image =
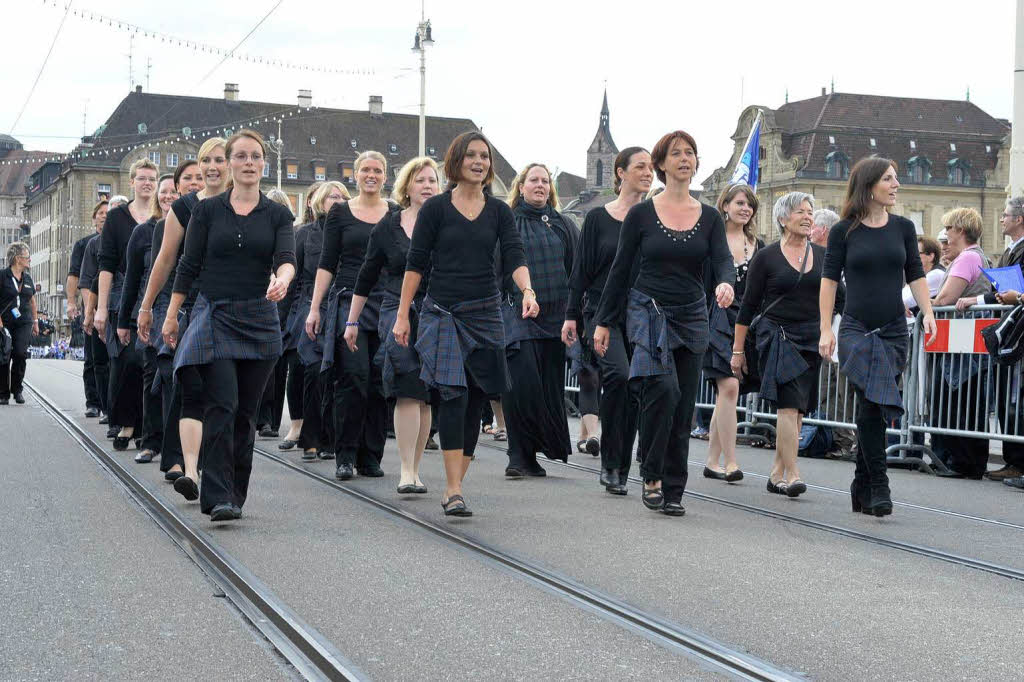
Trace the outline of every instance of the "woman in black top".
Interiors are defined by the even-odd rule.
[[[745,352],[745,340],[753,321],[761,380],[760,396],[774,403],[777,413],[776,453],[767,483],[768,492],[796,497],[806,491],[806,484],[800,480],[797,459],[802,416],[816,408],[820,359],[816,351],[819,326],[817,301],[826,250],[808,240],[813,226],[814,197],[806,193],[792,192],[778,198],[773,209],[773,222],[780,228],[781,240],[758,251],[750,263],[741,307],[736,321],[731,366],[736,378],[742,378],[750,368]]]
[[[178,196],[174,175],[160,176],[153,202],[152,214],[148,220],[136,226],[128,243],[126,273],[118,313],[118,337],[123,345],[135,345],[143,354],[143,428],[141,442],[142,449],[135,457],[136,462],[147,463],[162,452],[163,430],[163,414],[161,394],[153,389],[154,380],[158,372],[157,349],[140,341],[129,323],[136,323],[140,290],[148,276],[152,260],[152,242],[156,224],[162,219]]]
[[[146,158],[132,164],[129,175],[135,198],[127,204],[109,210],[101,238],[99,257],[98,299],[94,325],[105,339],[110,360],[110,422],[121,427],[121,431],[114,440],[114,450],[125,450],[129,442],[142,427],[142,388],[143,362],[142,353],[131,344],[123,345],[117,335],[119,302],[127,264],[127,246],[135,226],[148,220],[152,211],[151,202],[156,189],[158,171],[155,165]],[[142,441],[136,436],[137,448]]]
[[[92,327],[94,308],[90,304],[91,292],[89,288],[92,281],[85,278],[87,246],[99,238],[106,217],[108,202],[104,200],[97,203],[92,210],[92,219],[95,232],[79,240],[73,248],[66,285],[68,290],[68,318],[81,316],[84,339],[84,353],[83,378],[86,400],[86,417],[99,417],[101,425],[107,423],[107,379],[109,368],[109,361],[104,344],[100,343]],[[81,293],[81,307],[77,307],[73,302]]]
[[[444,173],[450,183],[447,191],[426,201],[418,216],[410,248],[394,331],[398,344],[408,347],[410,335],[410,308],[426,272],[430,271],[429,287],[420,313],[416,349],[422,363],[421,378],[440,395],[438,430],[445,463],[446,489],[441,504],[447,516],[472,516],[462,495],[462,484],[475,448],[481,411],[487,396],[503,393],[509,387],[499,295],[495,279],[495,259],[500,256],[502,271],[512,273],[513,280],[523,293],[522,317],[536,317],[539,311],[512,211],[508,206],[491,195],[493,147],[480,132],[466,132],[453,139],[445,156]]]
[[[386,439],[386,404],[381,383],[381,371],[372,361],[380,345],[377,329],[380,299],[374,295],[357,322],[347,323],[355,282],[365,257],[371,230],[388,213],[388,203],[382,196],[386,178],[386,161],[378,151],[365,151],[357,157],[354,166],[359,194],[349,202],[335,204],[328,213],[324,227],[324,239],[306,329],[312,337],[321,332],[324,336],[322,372],[333,372],[334,382],[335,475],[338,480],[350,480],[355,472],[368,477],[384,476],[380,466]],[[359,328],[359,342],[355,351],[350,350],[343,337],[347,325]],[[330,286],[326,317],[321,330],[320,306]]]
[[[266,152],[261,137],[255,131],[243,130],[229,138],[225,148],[230,164],[234,186],[224,194],[204,200],[193,210],[163,329],[166,342],[174,346],[177,340],[177,314],[200,272],[199,294],[175,357],[175,372],[192,365],[200,371],[207,406],[203,418],[206,446],[200,502],[201,510],[217,522],[239,518],[246,499],[252,465],[256,409],[267,379],[282,351],[280,326],[275,303],[283,298],[294,275],[294,251],[293,216],[288,209],[267,199],[259,190]]]
[[[29,271],[31,260],[28,244],[16,241],[7,248],[7,267],[0,271],[0,333],[10,336],[11,354],[0,368],[0,405],[7,405],[12,394],[17,404],[24,404],[23,383],[29,354],[28,349],[31,337],[39,331],[36,304],[34,297],[35,287]]]
[[[391,196],[402,206],[404,210],[389,212],[371,231],[366,257],[357,278],[344,336],[350,350],[358,351],[359,329],[357,324],[371,291],[380,283],[384,289],[377,332],[382,343],[374,361],[382,368],[384,394],[395,401],[394,428],[401,464],[398,493],[426,493],[427,489],[419,478],[419,465],[430,432],[431,415],[429,390],[420,378],[420,363],[414,349],[408,346],[399,346],[390,332],[396,320],[408,252],[419,211],[425,201],[438,193],[437,164],[427,156],[408,161],[399,173]],[[418,290],[410,313],[411,335],[415,341],[416,313],[421,307],[428,281],[425,277]]]
[[[930,341],[936,331],[927,282],[916,248],[916,231],[912,221],[889,213],[900,186],[894,161],[873,157],[860,160],[850,173],[841,220],[830,231],[820,294],[820,331],[819,352],[823,358],[831,358],[836,342],[831,327],[838,281],[844,280],[847,292],[839,334],[839,367],[853,385],[858,401],[858,445],[856,473],[851,486],[852,510],[881,516],[891,514],[892,506],[886,470],[886,421],[900,418],[903,412],[898,380],[906,364],[909,345],[902,290],[905,278],[923,315],[923,329]]]
[[[568,282],[578,241],[579,229],[558,213],[558,199],[553,191],[551,174],[543,164],[533,163],[523,169],[513,181],[508,199],[522,243],[541,314],[534,318],[522,318],[521,295],[510,273],[499,272],[503,299],[502,304],[507,362],[511,379],[509,389],[501,396],[508,432],[508,462],[505,475],[512,478],[545,476],[546,472],[536,459],[539,451],[549,458],[567,461],[571,449],[565,407],[565,348],[560,339],[568,298]]]
[[[608,274],[615,256],[623,219],[630,209],[641,201],[649,190],[654,174],[650,153],[640,147],[630,147],[618,153],[614,165],[616,199],[603,207],[591,210],[585,218],[569,287],[569,300],[562,332],[562,341],[572,347],[578,339],[581,345],[591,348],[596,316]],[[600,453],[602,461],[601,485],[611,494],[625,495],[637,425],[639,406],[638,382],[629,383],[631,348],[623,320],[609,327],[609,347],[603,355],[597,356],[602,391],[599,406],[601,429]],[[582,316],[585,331],[577,336],[578,321]],[[631,288],[635,277],[635,266],[628,282]],[[585,355],[590,352],[581,348],[581,353]]]
[[[736,482],[744,478],[736,460],[737,404],[739,395],[758,389],[747,382],[741,383],[733,373],[731,362],[736,322],[752,257],[765,244],[753,234],[754,222],[758,208],[758,201],[754,189],[747,184],[735,184],[725,188],[719,198],[717,207],[725,222],[727,240],[736,270],[735,297],[733,305],[724,309],[714,305],[709,295],[710,344],[703,362],[703,374],[715,383],[716,399],[709,430],[708,456],[703,475],[707,478]],[[720,466],[720,459],[724,459],[724,468]]]
[[[302,423],[297,444],[303,451],[302,460],[315,461],[318,455],[324,459],[333,459],[334,428],[333,395],[328,377],[320,372],[323,359],[323,335],[311,337],[305,333],[305,323],[309,313],[323,244],[324,224],[332,206],[350,200],[349,192],[340,182],[332,181],[323,184],[315,193],[310,203],[310,212],[314,221],[296,231],[296,264],[298,281],[295,301],[286,323],[285,344],[294,344],[303,369]],[[319,315],[324,316],[327,310],[327,300],[322,300]]]
[[[648,508],[676,516],[686,513],[681,501],[686,482],[689,433],[700,373],[701,359],[708,345],[708,318],[703,271],[705,261],[711,260],[717,305],[725,308],[732,304],[735,272],[721,217],[715,209],[692,198],[688,190],[699,164],[696,143],[688,133],[678,130],[661,138],[651,154],[655,172],[667,189],[656,197],[632,207],[622,225],[616,255],[603,292],[594,333],[595,352],[603,356],[609,348],[610,329],[628,313],[627,334],[634,346],[629,378],[642,377],[643,392],[639,422],[640,447],[645,456],[640,470],[644,480],[643,502]],[[639,270],[633,289],[629,288],[630,275],[637,257]]]

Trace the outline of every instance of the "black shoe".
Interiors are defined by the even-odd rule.
[[[645,507],[652,510],[659,510],[665,505],[663,493],[661,488],[653,489],[648,489],[645,487],[642,494],[642,501]]]
[[[511,465],[506,468],[505,472],[505,476],[509,478],[522,478],[527,475],[524,469],[518,466],[511,466]]]
[[[946,478],[964,479],[967,475],[952,469],[945,471],[940,471],[936,472],[936,476]]]
[[[417,492],[417,487],[413,484],[405,484],[397,487],[397,494],[412,494]]]
[[[354,475],[352,465],[348,464],[343,464],[336,467],[335,479],[344,481],[352,479]]]
[[[304,450],[301,457],[302,461],[317,461],[317,452],[314,450]]]
[[[263,438],[274,438],[279,437],[279,433],[277,429],[273,429],[268,425],[263,425],[259,430],[259,436]]]
[[[164,480],[172,483],[183,476],[183,472],[171,470],[164,473]]]
[[[870,514],[870,504],[869,493],[860,486],[855,479],[851,484],[850,488],[852,512],[857,513],[863,513]]]
[[[618,469],[612,469],[602,468],[600,476],[600,485],[607,487],[618,483],[619,478]]]
[[[106,433],[106,439],[112,439],[116,437],[120,431],[120,427],[116,425],[108,425],[108,429]]]
[[[872,514],[877,517],[886,516],[891,514],[893,508],[890,491],[888,485],[872,485],[870,496],[870,509]]]
[[[297,441],[288,439],[287,439],[278,444],[278,449],[286,451],[293,449],[297,445]]]
[[[9,403],[9,398],[0,398],[0,405],[8,405]]]
[[[586,452],[590,454],[595,457],[600,456],[600,440],[596,437],[591,437],[586,440],[585,448]]]
[[[210,513],[211,521],[218,522],[232,520],[236,519],[233,505],[229,503],[222,503],[213,507]]]
[[[795,498],[807,491],[807,485],[799,479],[798,479],[786,485],[786,494],[788,497]]]
[[[769,493],[784,495],[786,494],[786,483],[781,481],[777,484],[772,482],[770,477],[767,482],[766,488]]]
[[[122,451],[126,450],[131,439],[130,437],[125,437],[115,436],[113,440],[113,446],[114,450],[118,451]]]
[[[703,472],[703,476],[706,478],[718,480],[726,480],[726,475],[724,471],[717,471],[709,467],[705,466]]]
[[[425,450],[438,450],[439,446],[437,442],[433,436],[430,436],[427,441],[425,446]]]
[[[85,412],[85,417],[90,418],[94,418],[99,417],[101,413],[97,408],[93,407],[89,407]]]
[[[17,404],[25,404],[25,399],[22,392],[19,391],[13,394],[14,399]]]
[[[737,482],[743,479],[744,477],[743,471],[738,468],[730,472],[726,472],[724,480],[730,483]]]
[[[357,468],[356,471],[360,476],[367,477],[383,477],[384,473],[380,466],[372,465],[368,467]]]
[[[527,464],[525,471],[526,476],[531,477],[546,477],[546,470],[538,463],[534,461],[534,462]]]
[[[101,411],[99,415],[99,419],[98,423],[105,425],[109,424],[109,416],[105,413]]]
[[[318,452],[318,457],[322,460],[331,460],[335,459],[335,452],[323,451],[322,450]]]
[[[242,516],[242,508],[235,504],[231,505],[234,519],[240,519]]]
[[[671,516],[681,516],[685,515],[685,509],[681,503],[677,502],[666,502],[661,509],[662,513]]]
[[[154,457],[158,456],[158,453],[148,448],[141,451],[136,455],[134,459],[136,463],[149,463],[153,461]]]
[[[196,482],[189,477],[182,475],[175,480],[173,486],[175,491],[182,495],[186,500],[191,501],[198,499],[199,495],[199,488]]]
[[[474,514],[466,505],[464,499],[461,495],[452,495],[449,499],[442,502],[442,507],[446,516],[470,517]]]

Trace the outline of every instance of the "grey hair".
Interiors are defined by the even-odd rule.
[[[804,201],[808,201],[813,209],[814,205],[814,198],[811,194],[800,192],[791,192],[782,196],[775,202],[772,213],[774,222],[779,229],[781,234],[784,230],[784,222]]]
[[[129,203],[129,199],[123,195],[116,195],[111,197],[108,201],[108,208],[112,209],[118,207],[116,206],[123,205]]]
[[[1006,204],[1007,212],[1014,216],[1024,216],[1024,196],[1018,196],[1007,199]]]
[[[13,267],[16,258],[20,255],[25,255],[30,256],[31,254],[29,247],[26,243],[19,241],[11,243],[8,248],[6,256],[7,263],[7,267]]]
[[[831,229],[840,218],[837,213],[829,209],[818,209],[813,214],[812,220],[814,225],[828,229]]]
[[[267,192],[266,195],[269,200],[287,207],[291,209],[291,203],[287,193],[280,189],[274,188]]]

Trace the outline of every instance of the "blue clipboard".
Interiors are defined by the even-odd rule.
[[[985,276],[993,285],[996,291],[1001,292],[1012,290],[1019,292],[1024,291],[1024,274],[1019,264],[1010,266],[998,268],[981,269]]]

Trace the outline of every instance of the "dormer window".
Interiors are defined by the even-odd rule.
[[[877,143],[875,138],[870,138],[869,143],[872,148],[875,148],[877,145]]]
[[[955,143],[950,143],[949,145],[950,151],[955,153],[957,151]]]
[[[355,139],[351,139],[350,142],[352,150],[357,148],[357,140]]]
[[[427,148],[427,151],[428,155],[432,156],[436,156],[436,151],[435,147],[432,146]]]
[[[829,139],[829,144],[834,145],[836,144],[835,137],[830,135],[828,139]]]
[[[950,185],[969,185],[971,181],[970,171],[971,169],[970,165],[965,159],[954,158],[947,163],[947,179]]]
[[[398,153],[398,149],[397,144],[392,143],[388,143],[388,151],[390,155],[395,155]]]
[[[826,177],[833,179],[842,179],[846,178],[849,172],[849,159],[842,151],[833,151],[826,155],[825,160],[825,167]]]
[[[915,184],[928,184],[931,179],[931,170],[932,164],[928,159],[922,156],[914,156],[909,159],[906,164],[908,181]]]
[[[985,150],[986,148],[986,153],[991,153],[992,149],[991,145],[986,145]]]
[[[317,141],[316,137],[315,136],[311,136],[309,139],[310,144],[312,145],[316,145]]]
[[[910,149],[912,150],[916,150],[916,141],[914,140],[910,140],[909,143]]]

